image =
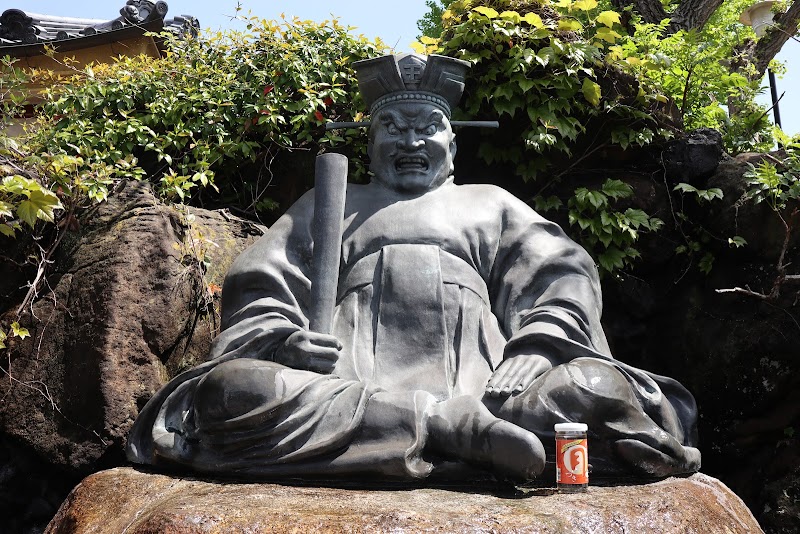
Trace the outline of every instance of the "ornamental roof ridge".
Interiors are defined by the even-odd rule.
[[[127,28],[147,26],[147,30],[158,30],[159,26],[181,36],[189,34],[196,35],[200,25],[196,18],[184,14],[170,19],[165,19],[168,9],[167,3],[161,0],[154,2],[147,0],[128,0],[120,10],[120,16],[111,20],[56,16],[40,14],[18,9],[7,9],[0,16],[0,49],[7,47],[48,43],[57,43],[63,41],[83,38]]]

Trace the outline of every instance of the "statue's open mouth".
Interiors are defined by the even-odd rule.
[[[395,169],[399,172],[424,172],[428,170],[429,165],[426,159],[418,156],[403,156],[405,157],[400,157],[395,160]]]

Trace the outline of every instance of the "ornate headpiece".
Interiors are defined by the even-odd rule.
[[[402,54],[384,56],[355,62],[353,66],[357,73],[359,89],[373,116],[383,107],[389,104],[399,102],[424,102],[439,107],[449,119],[452,109],[459,101],[464,89],[464,79],[470,64],[466,61],[439,55]]]

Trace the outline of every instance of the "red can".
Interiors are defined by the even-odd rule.
[[[559,423],[554,426],[556,442],[556,480],[559,491],[566,492],[578,492],[585,491],[588,486],[588,445],[587,434],[588,426],[583,423]]]

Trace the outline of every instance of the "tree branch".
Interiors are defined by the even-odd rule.
[[[765,36],[758,40],[753,47],[751,54],[755,66],[757,71],[757,78],[762,78],[768,67],[771,60],[778,54],[785,43],[797,33],[800,20],[800,0],[795,0],[786,12],[775,17],[774,25],[767,32]]]
[[[671,20],[666,30],[668,35],[681,30],[702,29],[716,9],[722,4],[724,0],[682,0],[676,9],[671,13],[666,12],[660,0],[611,0],[614,7],[621,10],[629,6],[633,6],[634,11],[640,15],[646,23],[658,24],[665,19]]]

